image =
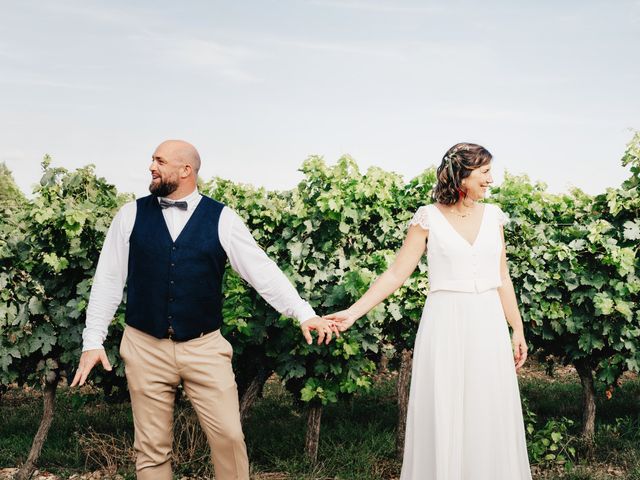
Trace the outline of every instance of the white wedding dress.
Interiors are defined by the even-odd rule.
[[[435,205],[420,206],[410,223],[429,230],[427,245],[430,290],[427,297],[415,343],[409,404],[401,480],[531,480],[519,391],[508,327],[497,289],[501,285],[499,272],[502,244],[499,226],[507,222],[507,217],[498,206],[485,204],[477,239],[471,244],[458,233]]]

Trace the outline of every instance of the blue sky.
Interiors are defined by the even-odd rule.
[[[6,162],[24,191],[38,180],[42,154],[51,153],[55,164],[72,168],[94,162],[98,172],[121,189],[143,195],[149,182],[147,167],[155,146],[166,138],[183,138],[195,144],[203,158],[202,177],[219,176],[270,188],[291,188],[302,177],[297,170],[306,156],[319,153],[331,164],[342,154],[351,154],[363,169],[373,165],[398,172],[409,178],[438,161],[449,146],[461,140],[484,144],[493,154],[497,182],[505,169],[547,182],[551,191],[562,191],[573,185],[596,194],[628,177],[619,160],[633,129],[640,129],[640,0],[503,2],[354,0],[178,1],[129,1],[59,0],[55,2],[0,0],[0,161]]]

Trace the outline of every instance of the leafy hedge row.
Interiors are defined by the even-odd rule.
[[[531,182],[527,177],[507,176],[501,186],[493,189],[490,201],[499,203],[513,220],[505,228],[511,272],[520,301],[528,341],[541,355],[576,366],[585,386],[585,412],[592,407],[593,377],[612,388],[625,370],[640,370],[640,337],[638,241],[640,237],[640,134],[635,134],[622,161],[631,169],[630,178],[621,186],[592,197],[578,190],[559,195],[547,193],[544,184]],[[104,236],[114,214],[131,196],[118,194],[113,186],[95,175],[91,166],[71,172],[53,167],[45,157],[42,180],[28,200],[17,193],[0,198],[0,385],[34,383],[72,373],[80,353],[82,329],[91,281]],[[201,191],[231,206],[243,216],[257,240],[320,314],[344,308],[357,298],[391,262],[404,237],[406,224],[419,205],[429,202],[429,192],[436,178],[433,167],[406,184],[400,176],[374,167],[362,174],[353,160],[346,156],[330,167],[320,157],[311,157],[302,164],[303,180],[291,191],[270,191],[217,178],[200,185]],[[368,388],[380,356],[411,350],[427,289],[426,264],[422,264],[402,288],[329,347],[304,344],[295,322],[276,313],[231,270],[225,276],[224,332],[234,343],[236,369],[241,392],[258,393],[264,380],[275,371],[298,400],[317,407]],[[96,370],[91,379],[109,392],[124,391],[123,369],[116,353],[125,321],[121,309],[113,322],[105,347],[115,369],[113,375]],[[592,432],[593,417],[585,416],[585,434]],[[7,172],[0,172],[6,185]]]

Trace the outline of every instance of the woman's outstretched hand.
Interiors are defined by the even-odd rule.
[[[322,316],[324,319],[333,321],[340,331],[343,332],[347,330],[358,318],[349,309],[345,310]]]

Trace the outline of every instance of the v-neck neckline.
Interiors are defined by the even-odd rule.
[[[440,209],[433,203],[433,208],[438,211],[444,221],[463,242],[471,248],[475,247],[480,236],[482,232],[485,219],[486,213],[487,204],[483,204],[483,208],[482,215],[479,227],[472,244],[460,233],[456,229],[451,223]]]
[[[202,198],[195,207],[192,213],[180,232],[174,240],[173,239],[165,218],[162,213],[162,209],[159,204],[159,202],[157,203],[159,212],[162,218],[166,233],[174,246],[187,230],[196,214],[199,208],[202,203]]]

